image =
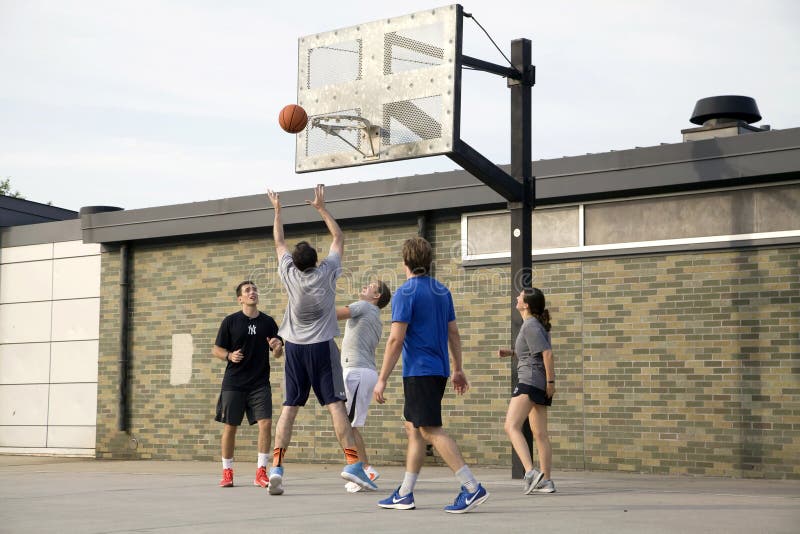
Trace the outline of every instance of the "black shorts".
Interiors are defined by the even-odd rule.
[[[285,342],[285,362],[284,366],[285,394],[284,406],[305,406],[312,388],[320,404],[324,406],[337,401],[347,401],[338,347],[333,340],[305,345]]]
[[[250,425],[254,425],[257,421],[272,418],[272,397],[271,388],[268,383],[266,386],[247,392],[228,390],[223,390],[220,394],[217,405],[215,420],[230,425],[239,426],[242,422],[245,412]]]
[[[405,420],[412,423],[415,428],[424,427],[442,427],[441,402],[446,388],[448,377],[440,376],[413,376],[403,378],[404,396],[404,416]]]
[[[531,385],[523,383],[519,383],[514,389],[512,393],[512,397],[520,395],[527,394],[531,401],[535,404],[547,406],[552,406],[552,397],[546,397],[546,391]]]

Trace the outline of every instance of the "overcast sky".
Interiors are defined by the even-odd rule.
[[[299,175],[294,173],[295,139],[278,128],[276,115],[283,105],[296,101],[297,37],[444,5],[438,2],[407,0],[403,2],[192,0],[0,0],[0,178],[7,178],[28,199],[76,210],[87,205],[113,205],[131,209],[263,193],[267,187],[282,190],[449,170],[456,167],[446,156]],[[550,1],[472,0],[464,3],[508,55],[512,38],[531,38],[538,82],[533,90],[533,147],[534,160],[678,142],[699,97],[738,93],[756,98],[764,123],[778,129],[800,127],[800,3],[794,0],[640,0]],[[509,163],[508,91],[503,79],[484,73],[464,72],[462,138],[494,162]],[[464,53],[500,64],[504,60],[472,21],[465,20]]]

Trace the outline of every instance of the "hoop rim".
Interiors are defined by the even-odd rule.
[[[368,129],[372,126],[369,120],[361,116],[353,115],[328,114],[326,115],[322,115],[311,118],[311,127],[326,128],[340,130],[359,130]],[[360,123],[359,125],[345,124],[337,124],[341,120],[345,120]],[[334,122],[332,124],[326,121]]]

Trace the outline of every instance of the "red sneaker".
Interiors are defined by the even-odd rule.
[[[266,467],[258,467],[253,484],[260,487],[265,488],[268,486],[269,480],[266,469]]]
[[[223,469],[223,473],[222,478],[219,484],[220,487],[231,487],[234,485],[233,480],[233,469]]]

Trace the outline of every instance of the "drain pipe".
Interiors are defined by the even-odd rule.
[[[120,316],[119,335],[119,377],[118,416],[118,431],[128,432],[129,428],[128,398],[129,382],[128,372],[129,366],[128,336],[129,328],[129,246],[126,242],[120,246],[120,279],[119,284],[120,288],[119,309]]]
[[[427,212],[417,216],[417,235],[425,239],[430,243],[431,239],[429,233],[429,217]],[[435,266],[435,262],[431,262],[431,270],[428,274],[432,277],[434,276]]]

